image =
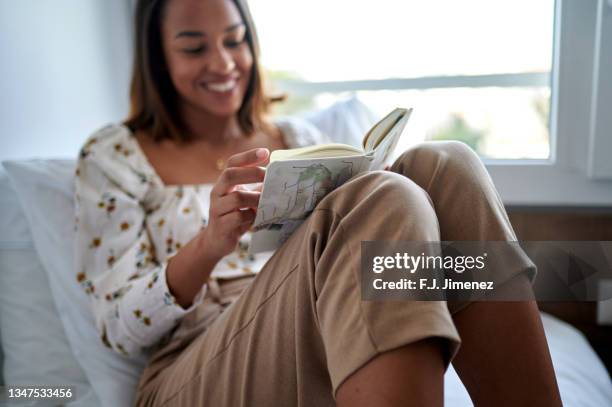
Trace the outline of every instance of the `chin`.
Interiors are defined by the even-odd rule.
[[[227,118],[238,114],[240,107],[240,106],[235,107],[235,106],[225,108],[217,106],[213,107],[207,106],[202,106],[201,108],[210,114],[219,117]]]

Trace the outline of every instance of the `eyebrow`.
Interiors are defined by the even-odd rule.
[[[194,37],[203,37],[207,34],[201,31],[187,30],[189,31],[182,31],[178,33],[175,37],[176,40],[176,38],[187,37],[193,38]],[[230,32],[235,30],[241,27],[245,27],[245,24],[242,22],[231,25],[223,31],[226,32]]]

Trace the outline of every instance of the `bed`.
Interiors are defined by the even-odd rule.
[[[37,384],[73,386],[76,396],[69,406],[125,406],[130,405],[144,359],[131,364],[102,345],[87,310],[87,299],[74,279],[71,266],[73,208],[72,203],[72,177],[76,163],[71,159],[34,159],[5,162],[0,172],[0,335],[2,371],[0,384],[15,385]],[[552,316],[541,313],[564,406],[612,406],[612,384],[608,372],[583,335],[573,327]],[[337,141],[350,143],[359,142],[364,131],[376,120],[357,99],[352,99],[307,115],[307,119],[327,133],[337,135]],[[452,366],[445,375],[445,406],[472,406],[469,396]]]

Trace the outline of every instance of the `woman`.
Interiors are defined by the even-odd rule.
[[[425,144],[404,153],[387,172],[378,171],[358,176],[325,197],[307,220],[276,253],[248,256],[246,252],[260,192],[244,185],[262,182],[270,151],[327,141],[316,129],[296,120],[269,122],[264,118],[270,101],[263,92],[256,34],[246,6],[241,0],[141,0],[137,3],[135,61],[131,92],[132,112],[125,124],[107,126],[91,136],[81,151],[76,179],[78,280],[90,296],[102,342],[128,357],[144,354],[149,359],[137,393],[136,405],[250,405],[352,405],[442,405],[443,375],[451,359],[477,405],[559,405],[559,396],[536,304],[532,303],[361,302],[357,279],[361,240],[516,240],[503,207],[483,166],[471,150],[460,143]],[[520,254],[500,272],[500,283],[528,291],[533,265]]]

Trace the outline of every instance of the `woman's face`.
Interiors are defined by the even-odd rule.
[[[227,117],[237,113],[241,105],[250,80],[253,58],[246,39],[246,27],[236,6],[231,0],[168,0],[161,26],[163,49],[170,77],[182,103],[186,103],[191,107],[213,115]]]

